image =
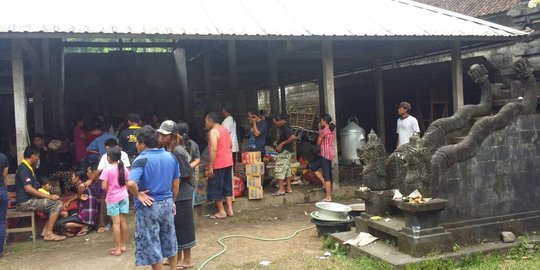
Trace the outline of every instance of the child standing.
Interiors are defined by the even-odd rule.
[[[126,245],[127,231],[127,224],[125,216],[129,211],[129,203],[128,194],[126,186],[127,178],[129,172],[121,160],[121,150],[117,147],[112,147],[107,150],[107,156],[108,162],[112,165],[104,169],[101,174],[100,179],[102,182],[102,188],[106,193],[105,203],[106,201],[107,214],[111,217],[113,225],[113,235],[116,246],[110,250],[110,255],[118,256],[127,251]]]
[[[319,134],[317,144],[320,148],[320,158],[310,165],[310,169],[315,172],[315,175],[323,182],[323,186],[325,190],[325,197],[322,201],[328,202],[332,201],[331,189],[332,191],[332,161],[335,157],[334,145],[336,137],[335,126],[332,122],[332,117],[328,114],[322,114],[319,125]],[[320,170],[322,169],[322,175]]]

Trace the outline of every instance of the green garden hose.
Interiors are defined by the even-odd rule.
[[[223,248],[222,250],[205,261],[198,269],[199,270],[203,269],[209,262],[221,255],[227,250],[227,246],[221,241],[230,238],[243,238],[262,241],[281,241],[290,239],[294,237],[299,233],[310,229],[315,228],[315,226],[311,226],[306,228],[300,229],[296,231],[291,235],[286,237],[278,238],[262,238],[243,235],[232,235],[224,236],[218,239],[217,241]]]

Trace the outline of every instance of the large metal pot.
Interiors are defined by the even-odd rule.
[[[359,162],[360,158],[357,151],[363,149],[365,145],[365,130],[358,125],[358,119],[354,117],[348,118],[348,123],[345,127],[340,130],[341,151],[341,156],[344,161],[353,162]]]

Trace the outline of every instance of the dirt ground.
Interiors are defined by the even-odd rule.
[[[134,263],[133,244],[130,240],[128,247],[129,251],[121,256],[115,257],[108,255],[108,251],[113,245],[112,234],[108,232],[101,234],[92,232],[85,236],[71,238],[61,242],[52,243],[39,240],[34,243],[29,241],[8,242],[5,251],[5,255],[0,261],[0,269],[53,269],[57,270],[88,269],[150,269],[142,267],[135,267]],[[196,270],[207,259],[222,250],[217,241],[221,236],[238,234],[266,238],[277,238],[289,236],[297,230],[313,226],[309,213],[317,209],[313,203],[306,204],[275,206],[262,209],[249,210],[235,213],[234,217],[216,221],[200,215],[196,216],[196,229],[197,245],[192,251]],[[315,257],[325,254],[315,228],[301,232],[295,237],[289,240],[276,242],[268,242],[245,239],[226,239],[227,251],[223,254],[206,265],[203,269],[323,269],[316,267],[323,261]],[[128,220],[130,234],[128,239],[133,240],[133,216],[129,216]],[[259,265],[260,261],[271,261],[268,266]],[[354,201],[341,201],[341,203],[354,203]]]

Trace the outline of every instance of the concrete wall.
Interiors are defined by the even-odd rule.
[[[540,212],[540,114],[525,116],[520,116],[507,127],[493,133],[485,139],[476,155],[472,158],[455,165],[448,170],[441,181],[440,197],[449,200],[449,207],[442,212],[442,223],[451,224],[474,220],[478,223],[482,223],[482,219],[489,219],[506,215],[518,215],[529,212]],[[507,216],[507,220],[512,218]]]

